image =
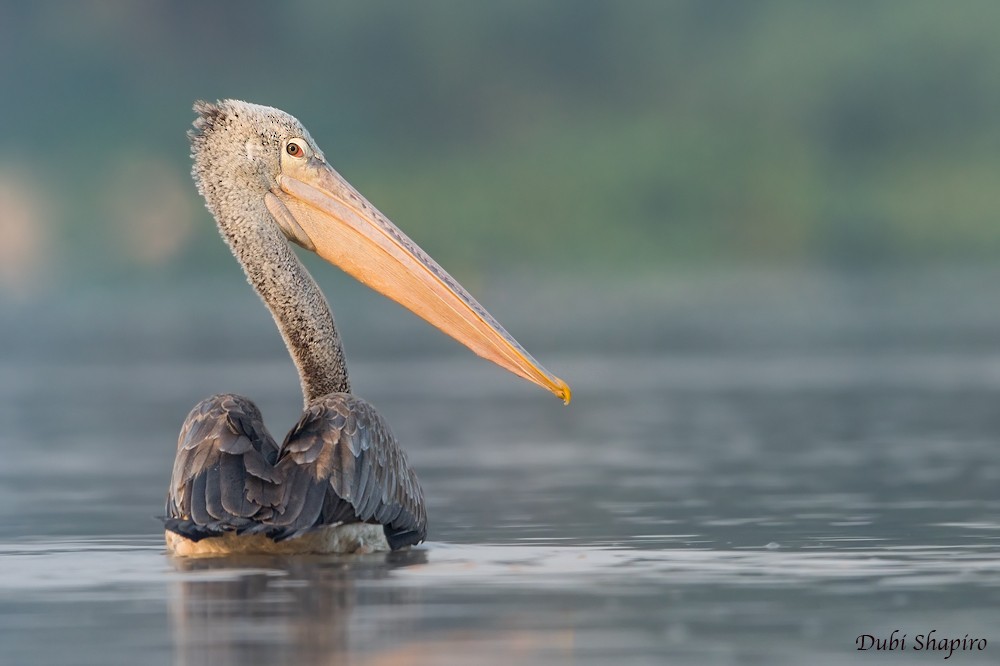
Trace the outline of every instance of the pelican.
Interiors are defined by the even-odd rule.
[[[166,503],[165,536],[168,551],[181,557],[238,553],[318,553],[396,550],[423,542],[428,527],[423,493],[416,475],[385,421],[369,403],[351,393],[343,346],[325,297],[288,242],[314,252],[371,288],[392,299],[481,356],[570,402],[570,389],[566,383],[547,371],[452,277],[343,179],[330,165],[300,121],[278,109],[235,100],[195,103],[196,119],[189,133],[194,164],[192,175],[221,233],[250,283],[270,311],[298,371],[305,406],[303,414],[279,446],[265,428],[260,411],[248,398],[233,394],[217,394],[196,404],[182,426]]]

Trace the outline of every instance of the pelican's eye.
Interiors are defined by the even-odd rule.
[[[288,142],[286,146],[286,151],[290,156],[298,158],[304,157],[306,154],[306,152],[302,145],[296,140],[293,140]]]

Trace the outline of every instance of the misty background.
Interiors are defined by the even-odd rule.
[[[724,266],[863,267],[994,262],[999,255],[1000,168],[1000,42],[995,38],[1000,9],[995,3],[882,2],[679,2],[331,3],[307,0],[293,3],[100,2],[0,3],[0,238],[0,287],[8,298],[33,298],[51,289],[233,273],[234,268],[190,180],[186,132],[193,100],[233,97],[280,107],[301,118],[341,173],[460,279],[477,284],[496,276],[523,273],[647,279],[653,273]]]

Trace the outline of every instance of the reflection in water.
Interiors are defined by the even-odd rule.
[[[843,663],[858,633],[888,633],[894,628],[993,639],[998,620],[995,591],[1000,589],[1000,559],[995,542],[963,547],[886,546],[875,540],[791,548],[664,547],[660,548],[514,545],[478,546],[434,543],[411,552],[387,556],[176,560],[164,555],[162,543],[119,541],[51,541],[0,547],[0,663],[128,664],[142,663],[271,665],[280,663],[384,665],[449,664],[609,664],[631,655],[640,663]],[[956,524],[952,529],[996,533],[997,523]],[[962,655],[962,663],[996,663],[985,653]]]
[[[933,618],[938,630],[988,635],[996,614],[991,611],[988,590],[1000,585],[1000,564],[995,547],[984,546],[959,549],[878,546],[861,540],[848,547],[728,549],[668,548],[654,550],[560,546],[465,546],[438,544],[411,552],[371,557],[264,558],[172,561],[183,575],[173,583],[170,605],[178,664],[363,664],[367,665],[600,663],[633,650],[691,652],[702,645],[701,626],[725,606],[729,620],[756,624],[766,618],[767,632],[739,639],[749,649],[770,652],[768,631],[799,638],[814,652],[843,653],[857,627],[880,627],[891,612],[889,623],[924,622],[912,595],[939,589],[961,590],[962,604],[982,607],[975,616],[961,619]],[[864,619],[844,615],[833,595],[819,608],[809,606],[833,582],[872,605]],[[619,628],[617,637],[601,633],[611,617]],[[780,613],[782,605],[811,609],[808,614]]]
[[[429,572],[431,585],[443,565],[459,574],[479,572],[497,581],[506,576],[506,566],[487,560],[506,551],[491,548],[471,551],[453,549],[436,568],[428,568],[428,550],[420,549],[380,555],[293,557],[255,556],[202,559],[169,558],[175,569],[184,575],[173,581],[169,601],[177,663],[186,666],[205,664],[366,664],[370,665],[560,663],[573,656],[573,628],[478,627],[474,629],[463,628],[460,616],[455,623],[432,616],[442,610],[424,598],[428,589],[422,584],[402,584],[393,577],[407,569],[421,580],[421,571]]]
[[[341,663],[346,655],[376,646],[381,632],[395,633],[405,621],[392,613],[393,605],[411,603],[421,590],[363,584],[387,578],[394,569],[425,563],[426,552],[419,549],[373,556],[355,557],[278,557],[268,556],[198,559],[171,558],[176,568],[187,574],[175,581],[169,598],[178,664],[242,664],[287,663],[310,664]],[[363,623],[356,620],[359,607],[376,616]]]

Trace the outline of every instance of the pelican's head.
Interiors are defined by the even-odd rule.
[[[194,178],[211,211],[220,222],[224,217],[258,219],[262,202],[272,223],[277,225],[288,240],[316,253],[371,288],[396,301],[486,359],[554,393],[568,403],[571,395],[567,384],[547,371],[451,276],[352,187],[329,164],[311,136],[298,120],[279,109],[226,99],[217,103],[197,102],[193,108],[199,115],[191,132]]]

